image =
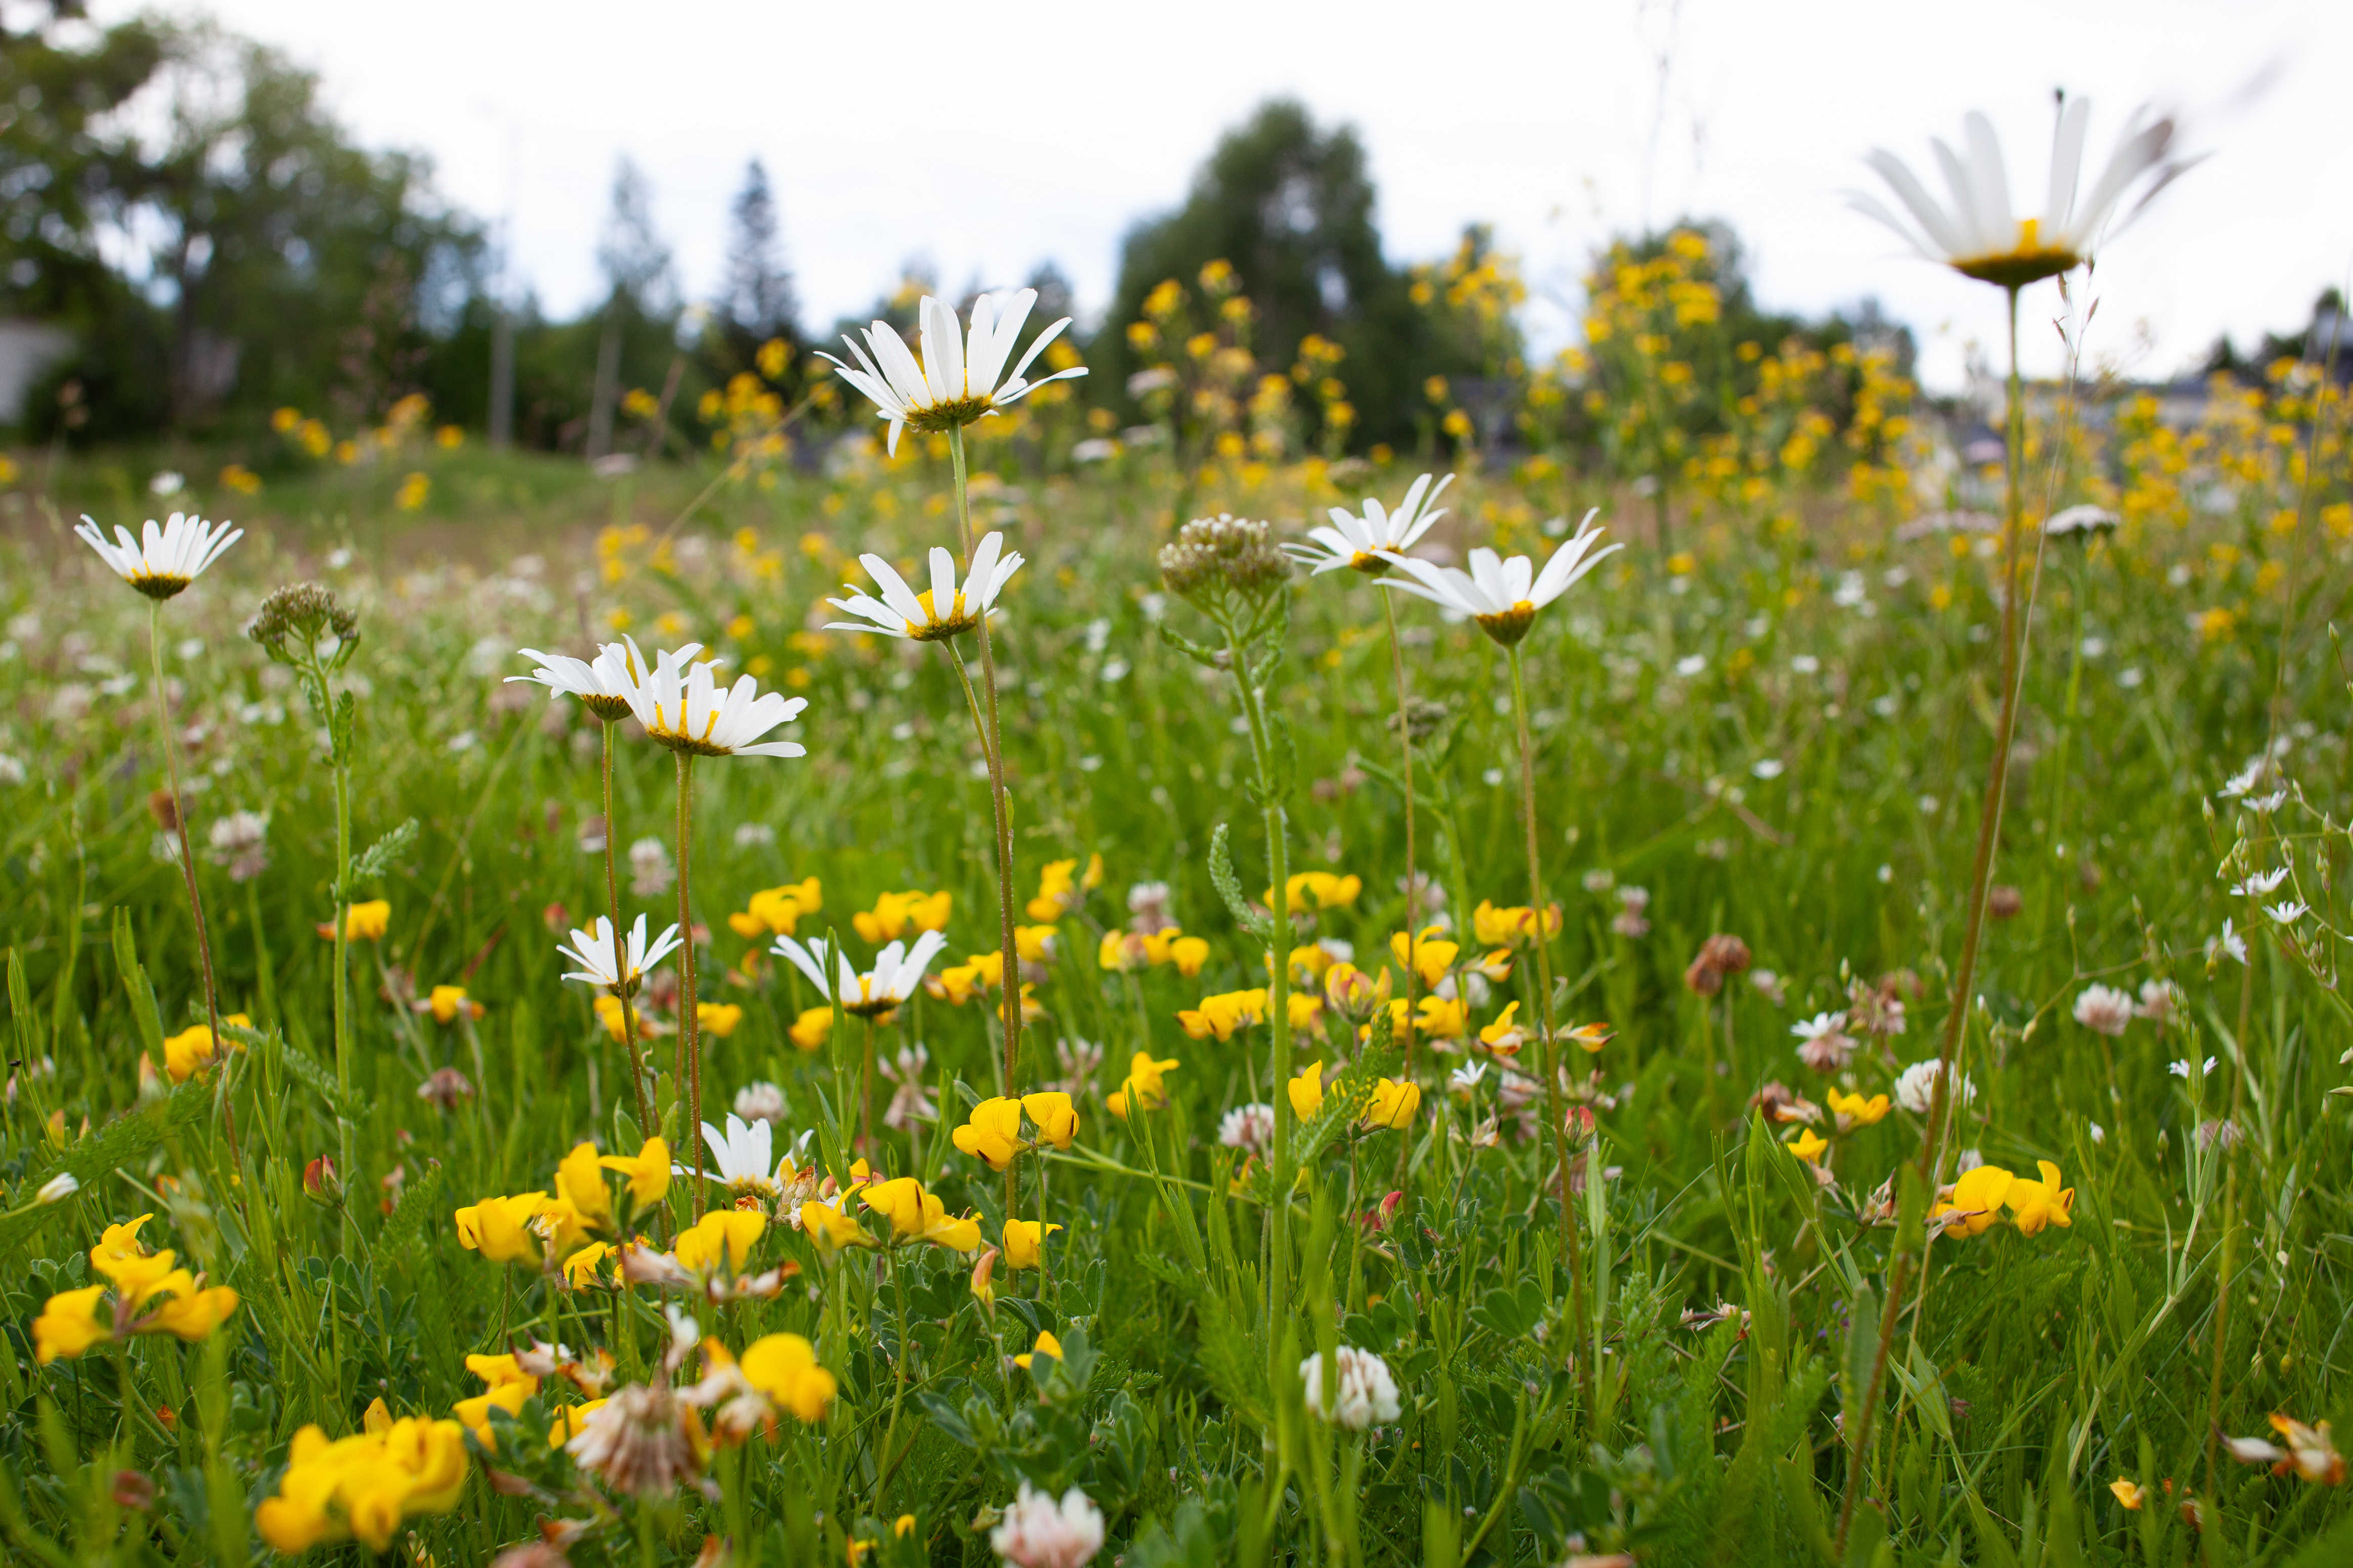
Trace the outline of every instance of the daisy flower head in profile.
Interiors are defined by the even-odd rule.
[[[243,535],[227,522],[209,522],[195,514],[174,512],[162,524],[148,519],[138,540],[118,524],[115,542],[110,543],[94,520],[84,514],[76,531],[120,577],[142,594],[159,602],[182,593]]]
[[[1575,536],[1563,543],[1539,573],[1527,556],[1503,557],[1488,547],[1472,550],[1469,573],[1388,552],[1386,558],[1406,574],[1383,579],[1379,586],[1399,590],[1430,601],[1451,615],[1472,617],[1497,644],[1509,647],[1525,638],[1539,611],[1557,599],[1621,544],[1596,548],[1605,529],[1594,523],[1595,511],[1588,511]]]
[[[1883,150],[1874,150],[1866,161],[1894,193],[1912,221],[1908,223],[1871,194],[1850,193],[1854,208],[1899,234],[1922,255],[1970,278],[2013,290],[2085,263],[2129,195],[2140,192],[2116,226],[2129,222],[2156,195],[2190,165],[2174,155],[2178,128],[2171,118],[2137,110],[2089,190],[2081,187],[2091,108],[2088,98],[2063,101],[2055,132],[2045,205],[2040,216],[2014,216],[2006,164],[1993,126],[1982,112],[1972,111],[1964,120],[1963,148],[1957,152],[1939,138],[1932,142],[1951,201],[1941,204],[1902,160]]]
[[[1418,478],[1396,510],[1388,511],[1377,497],[1366,497],[1360,513],[1335,505],[1328,510],[1331,524],[1309,530],[1309,542],[1285,544],[1285,551],[1314,574],[1345,568],[1376,578],[1391,571],[1391,557],[1408,552],[1446,511],[1435,503],[1455,476],[1449,474],[1432,488],[1432,476],[1426,472]]]
[[[627,691],[630,710],[654,742],[689,756],[760,755],[792,758],[805,755],[805,748],[793,742],[759,740],[777,725],[793,721],[807,705],[807,700],[758,691],[755,679],[748,674],[722,689],[713,676],[713,661],[689,664],[693,649],[659,652],[652,669],[631,671]]]
[[[596,918],[594,931],[572,930],[572,946],[558,945],[558,952],[582,967],[564,974],[563,979],[584,981],[599,987],[627,994],[636,991],[649,970],[659,963],[681,944],[678,926],[671,924],[648,947],[646,916],[638,915],[625,943],[617,943],[612,921],[603,915]]]
[[[844,584],[849,597],[826,601],[846,614],[864,617],[862,621],[827,624],[826,629],[867,632],[924,642],[941,642],[974,629],[993,612],[995,599],[1025,560],[1018,552],[1004,551],[1001,532],[990,531],[973,550],[971,565],[959,586],[954,555],[945,548],[934,547],[929,552],[931,586],[921,594],[913,591],[890,563],[873,552],[861,555],[860,562],[881,589],[879,601],[853,584]]]
[[[1008,375],[1005,364],[1037,298],[1036,289],[979,294],[973,305],[968,337],[961,331],[953,309],[929,294],[920,303],[920,360],[889,323],[879,320],[860,332],[865,345],[846,334],[843,340],[856,364],[821,353],[854,388],[876,405],[880,416],[889,421],[888,450],[893,455],[902,431],[910,426],[922,433],[947,431],[996,414],[1047,383],[1086,374],[1085,367],[1072,366],[1029,383],[1025,373],[1051,342],[1071,323],[1067,316],[1040,332]]]
[[[942,931],[925,931],[910,945],[894,940],[878,952],[871,969],[862,974],[855,970],[844,953],[828,952],[826,942],[815,939],[805,945],[792,937],[779,936],[769,951],[790,961],[828,1000],[838,997],[845,1012],[862,1018],[885,1018],[912,996],[933,959],[944,948],[947,939]],[[826,972],[828,955],[836,966],[838,974],[829,980]]]
[[[624,635],[622,642],[603,645],[595,658],[589,660],[528,648],[519,650],[522,656],[540,662],[531,674],[507,677],[507,683],[525,682],[541,684],[550,689],[552,702],[567,694],[576,698],[597,720],[609,724],[631,713],[630,692],[647,675],[647,664],[633,639]],[[690,644],[675,651],[673,657],[681,661],[691,659],[702,648],[701,644]]]
[[[701,1124],[701,1135],[713,1160],[710,1173],[736,1197],[757,1196],[773,1202],[778,1195],[777,1174],[779,1164],[774,1147],[772,1124],[759,1118],[748,1122],[732,1112],[726,1116],[724,1131],[707,1122]],[[681,1163],[671,1165],[672,1175],[694,1176],[694,1168]]]

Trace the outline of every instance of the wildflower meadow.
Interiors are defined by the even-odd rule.
[[[2353,1016],[2340,985],[2353,784],[2338,617],[2353,569],[2346,380],[2325,356],[2217,378],[2188,410],[2083,371],[2029,384],[2015,372],[2019,331],[2087,331],[2104,246],[2146,201],[2196,201],[2169,121],[2094,121],[2079,101],[2060,116],[2049,178],[1972,121],[1932,190],[1884,153],[1866,209],[1977,290],[2007,378],[1984,428],[1958,435],[1881,343],[1717,339],[1720,238],[1694,226],[1597,255],[1580,347],[1422,388],[1419,438],[1364,443],[1337,342],[1261,360],[1247,280],[1222,260],[1166,279],[1120,332],[1131,418],[1029,289],[938,298],[808,355],[777,342],[699,403],[696,449],[586,469],[491,449],[416,399],[364,423],[288,406],[259,455],[193,481],[109,455],[18,454],[0,548],[0,915],[10,1032],[0,1169],[0,1537],[20,1563],[976,1564],[2343,1564],[2353,1528],[2330,1423],[2353,1410]],[[1507,259],[1470,246],[1411,286],[1470,344],[1502,343],[1525,293]]]

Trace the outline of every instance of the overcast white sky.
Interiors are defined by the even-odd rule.
[[[1767,303],[1814,311],[1874,296],[1920,333],[1930,384],[1957,383],[1966,342],[1993,339],[2000,296],[1920,263],[1841,202],[1873,144],[1923,164],[1929,135],[1955,136],[1964,110],[1981,106],[2002,130],[2016,190],[2042,186],[2053,86],[2094,98],[2094,156],[2133,106],[2147,100],[2189,112],[2190,143],[2214,153],[2108,251],[2091,348],[2148,375],[2191,362],[2215,336],[2301,326],[2315,295],[2353,263],[2353,140],[2343,133],[2342,70],[2353,55],[2353,5],[2312,0],[1987,0],[1941,6],[1897,0],[1452,0],[1451,5],[1202,0],[1180,7],[1040,0],[1016,6],[604,0],[217,0],[198,8],[322,71],[338,111],[364,142],[428,152],[449,196],[490,218],[512,210],[516,266],[551,311],[572,312],[599,293],[593,254],[617,155],[641,163],[690,295],[707,295],[720,277],[727,202],[753,154],[768,165],[808,326],[867,307],[913,256],[929,259],[948,287],[1015,282],[1049,258],[1074,279],[1083,310],[1106,303],[1127,226],[1177,201],[1217,134],[1270,94],[1296,94],[1322,119],[1354,123],[1368,147],[1388,254],[1406,261],[1444,253],[1467,220],[1493,221],[1537,288],[1573,307],[1583,258],[1612,232],[1692,214],[1728,217],[1751,245],[1759,294]],[[2056,363],[2051,333],[2029,331],[2031,363]],[[1567,319],[1556,307],[1537,331],[1560,342]],[[2057,308],[2046,284],[2029,321]]]

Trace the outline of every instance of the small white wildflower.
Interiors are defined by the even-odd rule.
[[[2184,1058],[2169,1062],[2168,1070],[2170,1074],[2187,1079],[2192,1076],[2193,1062],[2189,1059]],[[2217,1058],[2210,1057],[2205,1061],[2199,1076],[2202,1077],[2213,1070],[2217,1064]]]
[[[1785,764],[1778,758],[1767,757],[1759,759],[1752,764],[1750,770],[1753,775],[1761,780],[1770,780],[1780,776],[1785,770]]]
[[[659,837],[646,837],[629,846],[628,856],[631,875],[630,890],[637,897],[654,897],[666,893],[676,882],[676,871],[665,845]]]
[[[2288,868],[2281,867],[2270,870],[2253,873],[2241,881],[2233,885],[2231,890],[2233,896],[2263,898],[2268,896],[2284,881],[2289,874]]]
[[[2208,939],[2206,953],[2210,963],[2214,961],[2218,953],[2233,959],[2243,965],[2248,962],[2248,952],[2242,934],[2234,931],[2232,921],[2226,917],[2219,936]]]
[[[2139,1001],[2135,1010],[2137,1016],[2162,1026],[2168,1024],[2184,1000],[2181,992],[2168,980],[2152,979],[2143,983],[2139,988]]]
[[[762,1080],[748,1084],[737,1091],[733,1103],[733,1111],[747,1123],[756,1121],[780,1126],[788,1114],[786,1098],[780,1087],[772,1082]]]
[[[1845,1067],[1854,1052],[1856,1042],[1843,1031],[1848,1021],[1845,1013],[1823,1012],[1790,1026],[1790,1034],[1801,1042],[1796,1049],[1804,1064],[1817,1072],[1831,1073]]]
[[[44,1205],[57,1203],[76,1194],[81,1184],[71,1173],[61,1173],[40,1186],[36,1195],[36,1202]]]
[[[2263,912],[2276,923],[2284,926],[2293,925],[2309,912],[2309,906],[2299,900],[2284,900],[2275,904],[2265,906]]]

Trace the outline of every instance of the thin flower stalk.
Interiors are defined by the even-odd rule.
[[[165,759],[180,863],[190,907],[200,964],[207,1027],[214,1042],[221,1041],[219,1002],[205,910],[195,870],[184,795],[165,694],[161,646],[161,598],[150,598],[150,650],[158,735]],[[233,1163],[241,1165],[232,1096],[227,1090],[234,1054],[215,1045],[223,1077],[222,1110]]]
[[[1417,929],[1419,920],[1413,763],[1407,679],[1393,595],[1379,593],[1384,610],[1393,669],[1400,745],[1401,774],[1404,806],[1406,909],[1404,929],[1409,932]],[[1405,1020],[1401,1026],[1404,1075],[1409,1079],[1413,1069],[1413,1010],[1418,975],[1413,965],[1406,965],[1404,978]],[[1411,1141],[1400,1140],[1400,1173],[1405,1170]]]
[[[617,947],[623,930],[617,888],[616,848],[617,838],[615,790],[615,720],[606,720],[600,724],[603,732],[604,864],[610,921]],[[635,1110],[639,1129],[649,1132],[655,1129],[638,1037],[636,1010],[626,996],[619,1011]]]
[[[1005,783],[997,679],[987,616],[982,615],[976,627],[981,657],[983,705],[986,727],[982,741],[988,773],[997,850],[1001,953],[1006,957],[1008,978],[1002,989],[1004,1082],[1008,1092],[1017,1081],[1021,1007],[1014,955],[1019,951],[1016,931],[1016,882],[1009,802]],[[967,467],[963,425],[957,424],[948,429],[958,517],[963,542],[965,572],[971,573],[976,542],[970,510]],[[1008,1170],[1005,1213],[1015,1214],[1014,1178]]]
[[[1542,875],[1536,814],[1533,751],[1520,647],[1515,641],[1507,647],[1521,772],[1523,818],[1534,918],[1530,942],[1536,962],[1539,1012],[1544,1032],[1544,1070],[1547,1118],[1554,1144],[1560,1198],[1561,1254],[1568,1272],[1573,1321],[1581,1329],[1585,1322],[1578,1228],[1572,1213],[1569,1154],[1565,1114],[1560,1097],[1559,1041],[1554,1014],[1546,914],[1549,905]]]
[[[691,898],[693,753],[683,749],[676,751],[676,827],[678,868],[679,927],[683,938],[681,960],[680,1037],[677,1081],[688,1092],[690,1126],[702,1123],[702,1057],[698,998],[696,946]],[[695,1212],[703,1208],[706,1174],[703,1150],[699,1141],[695,1144]],[[608,824],[607,848],[613,841]]]

